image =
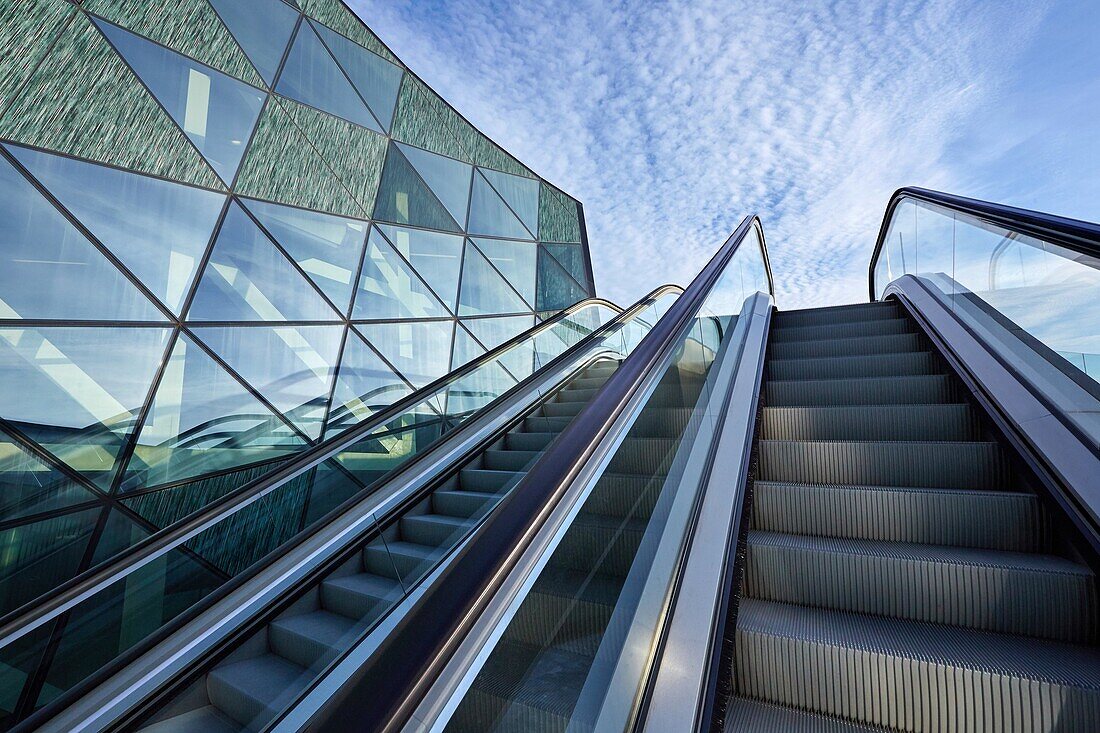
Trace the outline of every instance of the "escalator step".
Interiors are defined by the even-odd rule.
[[[507,470],[469,469],[461,469],[459,476],[459,485],[461,490],[483,493],[499,493],[510,486],[522,476],[524,472]]]
[[[618,517],[588,514],[582,511],[577,517],[555,551],[551,561],[555,566],[583,572],[597,572],[609,575],[625,577],[633,561],[645,530],[646,520],[638,518],[623,519]]]
[[[1036,733],[1056,730],[1060,733],[1092,733],[1100,716],[1100,649],[987,632],[855,614],[744,598],[739,604],[735,647],[735,678],[739,695],[869,724],[910,731],[960,731],[960,721],[970,721],[968,730],[1007,733]]]
[[[576,378],[568,383],[567,389],[598,389],[605,384],[613,372],[609,372],[607,375],[585,376]]]
[[[866,540],[813,537],[758,531],[749,532],[744,593],[753,598],[912,620],[1086,644],[1094,642],[1091,626],[1098,612],[1095,579],[1086,567],[1055,556],[976,549]]]
[[[320,595],[322,606],[326,609],[355,620],[368,621],[404,595],[401,584],[394,578],[368,573],[326,578],[321,584]]]
[[[432,495],[432,506],[436,512],[456,517],[472,517],[486,510],[500,500],[501,495],[497,493],[481,492],[466,490],[453,491],[445,490],[437,490]]]
[[[541,647],[550,645],[594,657],[614,610],[615,601],[621,588],[622,579],[596,574],[592,576],[576,571],[570,571],[579,578],[576,587],[554,587],[541,577],[527,597],[505,632],[505,639]]]
[[[624,516],[629,515],[642,519],[649,519],[663,486],[663,477],[625,474],[606,471],[598,480],[598,484],[586,502],[585,510],[594,514],[613,516]]]
[[[324,610],[277,618],[268,627],[268,643],[272,652],[303,667],[310,667],[327,655],[331,655],[337,649],[345,646],[352,641],[352,635],[358,624],[348,617]]]
[[[817,714],[740,697],[731,700],[724,733],[888,733],[887,729],[857,724]]]
[[[607,467],[607,471],[614,473],[643,476],[650,478],[665,471],[674,457],[676,447],[680,444],[678,440],[665,438],[636,437],[632,434],[623,440]]]
[[[389,541],[384,543],[374,543],[363,549],[364,567],[372,574],[403,581],[418,578],[427,567],[434,566],[446,549],[401,541]]]
[[[581,412],[585,405],[583,402],[549,402],[543,404],[540,409],[543,416],[550,417],[568,417],[572,418]]]
[[[557,432],[516,432],[505,435],[505,445],[508,450],[531,451],[543,451],[557,436]]]
[[[781,380],[829,379],[932,374],[942,370],[939,360],[932,352],[919,351],[901,353],[835,357],[773,359],[768,362],[767,373],[770,379]]]
[[[818,406],[784,407],[770,406],[763,409],[761,432],[762,439],[791,440],[926,441],[974,441],[981,437],[981,425],[971,405],[959,404],[904,405]]]
[[[420,515],[407,515],[401,518],[400,522],[401,534],[403,540],[421,545],[434,546],[439,547],[452,545],[473,526],[474,522],[467,518],[436,514],[424,514]]]
[[[240,726],[226,717],[214,705],[208,705],[141,728],[142,733],[240,733]]]
[[[925,341],[921,335],[914,333],[811,341],[787,342],[769,344],[769,357],[774,359],[846,356],[922,351],[926,350]]]
[[[948,374],[936,375],[810,380],[769,380],[765,386],[766,403],[771,406],[828,406],[851,405],[920,404],[958,402],[962,396],[958,385]]]
[[[275,654],[266,654],[261,656],[221,665],[212,670],[207,676],[207,693],[212,704],[233,720],[249,729],[259,729],[276,714],[292,702],[311,677],[306,669]]]
[[[598,388],[583,389],[574,387],[571,385],[557,394],[557,402],[573,403],[578,402],[586,403],[598,392]]]
[[[855,322],[818,324],[803,326],[795,326],[778,321],[769,338],[774,343],[796,341],[850,338],[854,337],[879,336],[913,332],[912,322],[905,318],[896,318]]]
[[[775,325],[786,327],[811,326],[897,318],[900,312],[895,301],[842,306],[833,306],[798,310],[780,311],[775,316]]]
[[[1046,548],[1047,522],[1037,497],[1030,493],[933,488],[819,485],[758,481],[754,484],[752,523],[756,529],[795,534],[920,543],[1022,552],[1040,551]]]
[[[557,433],[566,428],[573,418],[567,416],[565,417],[529,417],[524,420],[523,427],[524,431],[537,432]]]
[[[760,479],[768,481],[821,484],[854,484],[878,486],[937,487],[971,489],[1015,490],[1008,461],[998,443],[962,442],[885,442],[760,440]]]
[[[492,449],[484,451],[482,455],[484,468],[490,470],[519,472],[525,470],[543,453],[539,451],[505,450]]]

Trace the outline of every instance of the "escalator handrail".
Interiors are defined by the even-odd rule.
[[[308,470],[353,445],[375,429],[407,411],[447,384],[454,382],[493,360],[517,344],[531,339],[584,308],[601,305],[617,312],[616,320],[628,311],[602,298],[591,298],[579,302],[507,341],[465,365],[439,378],[346,431],[300,453],[261,476],[249,481],[200,509],[127,548],[109,561],[72,578],[51,591],[48,596],[32,600],[0,619],[0,649],[61,615],[83,601],[141,567],[176,548],[195,536],[266,495]],[[644,300],[682,289],[674,285],[666,285],[655,289]]]
[[[894,192],[888,203],[868,268],[868,279],[871,302],[876,301],[875,270],[896,208],[905,199],[912,199],[938,205],[953,211],[971,215],[1015,232],[1035,237],[1093,257],[1100,257],[1100,224],[955,195],[917,187],[903,187]]]
[[[676,347],[698,313],[735,252],[753,229],[763,234],[757,215],[746,217],[729,238],[628,357],[478,529],[445,570],[380,644],[369,662],[341,684],[303,728],[310,731],[352,730],[391,731],[401,728],[464,636],[467,626],[510,568],[508,559],[517,557],[529,540],[531,529],[547,506],[553,506],[573,482],[605,436],[671,349]],[[775,292],[766,248],[760,238],[770,294]],[[374,668],[385,672],[370,678],[370,695],[363,695],[358,688]]]

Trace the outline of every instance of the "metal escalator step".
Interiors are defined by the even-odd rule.
[[[616,473],[606,471],[598,480],[598,484],[585,504],[585,510],[595,514],[613,516],[624,516],[629,512],[632,516],[642,519],[648,519],[651,515],[664,483],[663,477]]]
[[[724,733],[889,733],[888,729],[857,724],[818,714],[741,697],[736,697],[731,700]]]
[[[491,470],[499,470],[520,472],[524,470],[538,458],[542,455],[542,451],[507,450],[491,449],[483,452],[482,456],[484,468]]]
[[[587,389],[575,388],[571,385],[557,393],[557,402],[572,403],[577,402],[586,403],[597,393],[598,389],[594,388]]]
[[[328,610],[355,620],[368,621],[383,611],[391,604],[403,596],[403,589],[399,582],[392,578],[370,573],[357,574],[327,578],[321,583],[320,592],[321,605]]]
[[[830,379],[889,376],[905,376],[931,374],[942,371],[938,357],[930,351],[919,351],[888,354],[874,354],[870,355],[772,359],[767,364],[768,379],[781,380]]]
[[[506,434],[505,439],[505,447],[510,450],[531,451],[541,451],[546,449],[547,447],[557,436],[557,432],[516,432]]]
[[[981,426],[977,414],[969,404],[949,404],[830,406],[764,407],[760,435],[765,439],[790,440],[970,441],[981,438]]]
[[[515,483],[523,475],[523,471],[478,469],[462,469],[459,474],[459,486],[461,490],[466,491],[492,493],[499,493]]]
[[[816,340],[887,335],[914,332],[913,324],[907,318],[894,318],[842,323],[832,323],[798,326],[777,322],[776,327],[772,330],[770,338],[773,343],[796,341]]]
[[[261,656],[222,665],[212,670],[206,677],[207,693],[212,704],[233,720],[250,730],[259,729],[277,713],[291,703],[312,677],[306,669],[275,654],[266,654]]]
[[[1029,493],[986,490],[869,486],[820,485],[756,481],[753,490],[752,526],[757,529],[795,534],[920,543],[1034,553],[1046,549],[1049,533],[1046,516],[1036,496]]]
[[[527,417],[523,423],[523,429],[532,432],[537,432],[558,433],[565,429],[571,421],[572,417]]]
[[[504,639],[542,647],[550,645],[594,657],[611,617],[622,583],[622,578],[600,574],[548,566],[542,573],[505,632]]]
[[[445,552],[445,548],[423,545],[401,541],[388,541],[384,543],[374,543],[364,548],[363,553],[364,565],[368,572],[385,577],[405,581],[418,578],[426,568],[434,566]]]
[[[497,493],[462,490],[457,491],[443,490],[438,490],[432,493],[432,507],[435,512],[455,517],[471,517],[481,514],[501,499],[501,495]]]
[[[832,324],[897,318],[901,312],[893,301],[862,304],[782,311],[777,312],[774,317],[776,326],[790,326],[794,327]]]
[[[919,333],[903,334],[823,340],[773,343],[768,346],[768,357],[775,359],[844,356],[922,351],[926,350],[925,341]]]
[[[675,451],[679,443],[676,439],[664,438],[636,437],[633,433],[623,440],[607,467],[607,472],[637,475],[649,477],[666,471],[674,456]]]
[[[744,593],[751,598],[840,610],[1084,644],[1092,643],[1097,606],[1095,578],[1086,567],[1056,556],[869,540],[812,537],[754,530],[748,534]]]
[[[874,377],[843,379],[803,380],[768,380],[765,386],[766,404],[770,406],[825,406],[946,403],[957,402],[962,398],[961,389],[951,376],[945,374],[891,377]]]
[[[645,530],[646,520],[635,517],[627,519],[611,516],[589,514],[582,510],[562,539],[551,560],[555,567],[564,568],[585,572],[597,572],[614,576],[625,576],[630,568]]]
[[[453,545],[458,537],[462,536],[475,524],[471,519],[438,514],[423,514],[421,515],[407,515],[401,518],[400,525],[402,539],[416,544],[440,547]]]
[[[346,616],[321,609],[307,613],[278,618],[268,625],[268,643],[272,652],[303,667],[310,667],[351,642],[356,629],[361,625]]]
[[[579,377],[570,381],[567,388],[586,389],[597,389],[601,387],[605,384],[613,372],[609,372],[605,375],[587,376]]]
[[[876,486],[939,487],[969,489],[1012,489],[1016,487],[1007,458],[999,445],[991,442],[885,442],[760,440],[759,444],[760,464],[760,480],[809,484],[856,484]]]
[[[240,733],[240,726],[226,717],[220,710],[212,705],[208,705],[203,707],[150,724],[141,728],[141,733]]]
[[[739,604],[735,648],[735,678],[739,695],[868,724],[921,733],[937,731],[971,730],[1004,733],[1083,733],[1096,731],[1095,722],[1100,719],[1100,649],[1009,635],[743,598]]]
[[[580,402],[548,402],[543,404],[540,408],[542,415],[548,417],[575,417],[584,407],[586,403]]]
[[[631,428],[631,435],[659,438],[679,438],[687,426],[693,412],[692,408],[674,407],[660,407],[647,405],[643,411],[639,414]]]

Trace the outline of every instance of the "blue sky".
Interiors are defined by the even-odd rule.
[[[349,0],[359,13],[405,62],[484,132],[585,205],[598,292],[625,305],[664,281],[687,283],[746,213],[759,212],[765,226],[781,309],[866,300],[866,267],[887,199],[901,185],[917,185],[1095,221],[1100,218],[1100,3],[1095,0],[878,1],[746,2],[735,0]]]

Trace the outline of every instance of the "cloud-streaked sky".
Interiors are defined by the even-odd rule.
[[[687,284],[745,214],[758,212],[764,223],[781,309],[866,300],[866,267],[888,196],[901,185],[915,185],[1100,221],[1100,4],[1095,0],[825,0],[748,2],[737,0],[349,0],[362,17],[405,62],[479,128],[552,182],[584,202],[598,293],[625,305],[664,281]]]

